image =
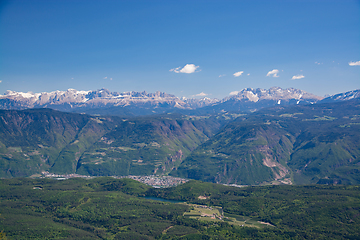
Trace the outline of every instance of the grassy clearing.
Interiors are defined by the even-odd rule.
[[[301,115],[304,113],[294,113],[292,114],[282,114],[278,116],[281,117],[291,117],[296,118],[296,115]]]
[[[8,147],[9,152],[10,151],[17,152],[22,152],[22,151],[21,147]]]
[[[117,147],[117,148],[124,151],[135,150],[137,149],[135,149],[130,147],[126,147],[121,146]]]
[[[258,228],[262,228],[266,226],[272,226],[271,224],[254,220],[249,217],[231,214],[224,213],[221,207],[209,207],[205,205],[189,204],[185,204],[187,205],[192,207],[193,208],[189,212],[185,212],[183,215],[190,218],[195,219],[202,221],[223,221],[233,225],[240,226],[253,227]]]
[[[238,215],[233,214],[229,214],[225,213],[224,216],[224,221],[225,221],[230,224],[238,226],[242,226],[251,227],[261,228],[267,226],[274,226],[268,223],[262,222],[261,222],[254,220],[249,217]]]
[[[318,116],[313,116],[316,118],[312,119],[305,119],[302,121],[332,121],[337,119],[338,118],[327,116],[320,117]]]
[[[360,125],[360,123],[349,123],[347,124],[341,125],[338,127],[351,127],[353,125]]]

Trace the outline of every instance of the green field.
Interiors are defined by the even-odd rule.
[[[225,222],[229,224],[244,227],[242,226],[249,227],[254,227],[258,228],[262,227],[273,226],[272,224],[258,221],[254,220],[249,217],[232,214],[224,213],[222,207],[214,206],[209,207],[205,205],[191,204],[186,204],[191,207],[190,213],[185,211],[184,216],[202,221]]]

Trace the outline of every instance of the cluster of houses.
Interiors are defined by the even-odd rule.
[[[62,175],[58,174],[50,173],[47,171],[43,171],[42,173],[42,177],[48,178],[52,178],[60,180],[63,180],[71,178],[93,178],[93,176],[89,176],[76,174],[68,174]]]
[[[120,178],[130,178],[137,181],[141,182],[156,188],[162,188],[176,186],[183,183],[185,183],[189,180],[185,179],[176,177],[166,176],[156,176],[152,175],[148,176],[133,176],[129,175],[131,176],[124,176]]]
[[[185,183],[189,180],[185,179],[176,177],[166,176],[156,176],[152,175],[148,176],[134,176],[131,175],[127,176],[113,176],[111,177],[118,178],[130,178],[134,180],[138,181],[156,188],[160,188],[176,186],[183,183]],[[43,171],[42,173],[42,177],[48,178],[52,178],[56,179],[61,180],[72,178],[94,178],[94,176],[90,176],[75,174],[68,174],[62,175],[58,174],[50,173],[47,171]]]

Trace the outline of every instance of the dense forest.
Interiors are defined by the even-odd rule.
[[[297,186],[263,186],[239,188],[197,181],[190,181],[177,187],[157,189],[130,179],[116,179],[108,177],[101,177],[86,180],[78,178],[63,180],[19,178],[0,180],[0,230],[7,239],[358,239],[360,224],[360,186],[335,186],[319,185]],[[198,220],[185,215],[194,208],[192,204],[200,206],[220,207],[226,216],[262,223],[251,227],[232,224],[227,218],[221,219]],[[144,197],[152,197],[176,200],[184,203],[176,203],[153,200]]]

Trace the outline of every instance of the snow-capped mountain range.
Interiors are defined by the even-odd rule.
[[[117,106],[126,106],[135,103],[140,103],[151,102],[155,104],[164,102],[171,103],[175,106],[180,103],[183,104],[178,98],[173,95],[160,92],[153,93],[139,92],[127,92],[123,93],[111,92],[107,89],[103,89],[94,91],[78,91],[74,89],[69,89],[66,91],[58,91],[38,93],[25,93],[21,92],[7,91],[4,95],[0,95],[0,100],[7,100],[6,102],[11,104],[11,106],[4,106],[1,103],[1,108],[6,109],[10,107],[13,108],[18,108],[49,107],[53,105],[60,105],[67,104],[71,107],[82,107],[87,106],[94,107]]]
[[[107,89],[103,89],[91,91],[80,91],[73,89],[69,89],[66,91],[58,91],[38,93],[29,93],[17,92],[8,90],[4,95],[0,95],[0,109],[16,109],[39,108],[51,108],[64,111],[96,113],[95,109],[101,109],[102,114],[104,114],[104,109],[111,109],[112,112],[106,114],[116,114],[113,109],[138,109],[136,115],[142,115],[141,108],[144,114],[167,112],[172,109],[178,109],[188,110],[209,107],[216,109],[241,111],[256,110],[263,107],[275,105],[304,104],[310,104],[315,103],[323,99],[323,98],[298,89],[291,88],[283,89],[279,87],[273,87],[269,89],[263,89],[259,88],[255,89],[249,88],[234,92],[228,97],[221,100],[217,99],[205,98],[200,99],[194,98],[179,98],[173,95],[162,92],[151,93],[143,92],[111,92]],[[359,98],[360,94],[360,89],[346,93],[338,94],[325,99],[322,101],[334,101],[343,100],[351,98]],[[124,111],[120,111],[117,115],[121,115]]]
[[[224,102],[230,100],[247,101],[256,102],[264,100],[275,100],[279,104],[281,104],[281,101],[285,101],[296,100],[298,105],[301,101],[309,103],[314,103],[324,98],[306,92],[302,90],[291,88],[283,89],[279,87],[273,87],[269,89],[265,89],[257,88],[258,89],[247,88],[240,91],[232,92],[231,96],[225,98],[221,101]]]
[[[360,89],[357,90],[349,91],[348,92],[336,94],[332,96],[330,96],[322,100],[321,102],[331,102],[342,101],[349,100],[357,98],[360,98]]]

